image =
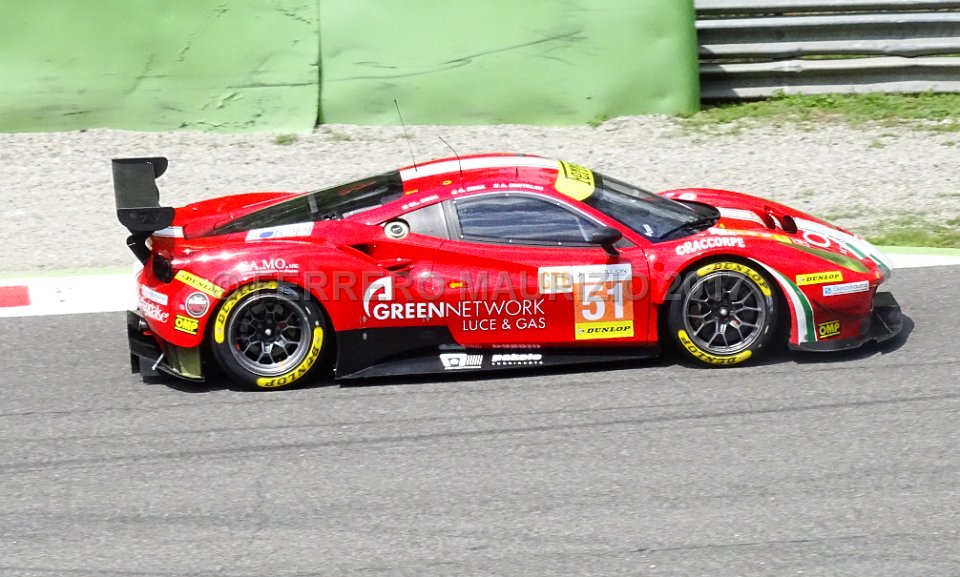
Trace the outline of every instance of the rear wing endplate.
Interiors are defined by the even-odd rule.
[[[163,157],[150,157],[148,158],[125,158],[112,160],[113,178],[118,219],[131,233],[152,232],[166,228],[172,224],[175,210],[171,207],[161,207],[159,203],[159,193],[155,180],[164,173],[168,165],[167,159]]]
[[[112,160],[113,179],[117,214],[120,223],[130,231],[131,235],[127,240],[127,244],[141,262],[146,262],[150,254],[145,242],[153,232],[169,227],[174,221],[175,210],[171,207],[161,207],[159,203],[159,193],[155,180],[164,173],[168,165],[166,157],[146,157],[144,158],[125,158]]]

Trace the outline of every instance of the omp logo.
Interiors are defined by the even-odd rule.
[[[178,331],[193,335],[197,335],[199,324],[198,320],[180,315],[176,315],[175,328]]]
[[[378,301],[392,301],[394,297],[393,277],[384,277],[371,283],[364,292],[363,299],[363,305],[366,316],[372,316],[371,309],[371,301],[375,299]]]
[[[444,370],[480,369],[482,365],[483,355],[471,355],[464,353],[450,353],[446,354],[441,354],[439,357],[444,369]]]
[[[841,324],[839,320],[835,320],[817,324],[818,333],[819,338],[827,338],[839,335],[841,331]]]

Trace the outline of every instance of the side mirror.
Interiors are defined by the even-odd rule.
[[[599,245],[604,249],[609,256],[616,257],[621,255],[614,245],[623,237],[622,232],[616,228],[605,226],[599,228],[590,235],[589,243]]]

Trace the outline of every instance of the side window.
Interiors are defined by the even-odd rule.
[[[392,238],[403,238],[410,232],[438,238],[449,238],[444,211],[441,202],[417,209],[384,223],[385,233]]]
[[[503,193],[486,195],[455,201],[454,205],[460,228],[461,238],[468,240],[475,240],[508,244],[540,244],[547,245],[568,244],[585,245],[589,243],[589,237],[598,225],[569,209],[548,200],[524,194]]]

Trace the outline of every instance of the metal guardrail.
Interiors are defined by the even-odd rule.
[[[778,93],[877,92],[960,92],[960,0],[696,0],[701,64],[701,96],[706,101],[763,98]]]
[[[944,9],[951,10],[960,9],[960,0],[695,0],[697,12],[701,15],[718,15],[760,13],[790,13],[839,11],[843,12],[862,11],[906,11],[939,10]]]

